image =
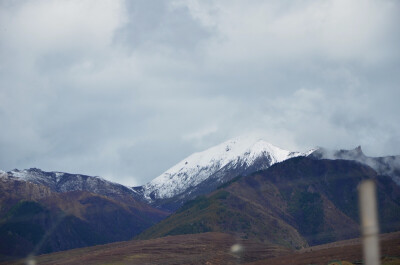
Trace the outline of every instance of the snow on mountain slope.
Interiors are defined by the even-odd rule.
[[[400,185],[400,155],[395,156],[373,157],[369,157],[364,154],[360,145],[354,149],[350,150],[330,150],[322,147],[317,149],[310,153],[310,157],[321,159],[328,159],[335,160],[333,159],[353,160],[369,166],[375,170],[378,174],[387,175],[391,177],[397,185]]]
[[[296,156],[305,156],[309,154],[284,150],[258,138],[248,137],[238,137],[210,148],[202,152],[194,153],[163,173],[158,177],[143,186],[131,188],[96,177],[58,172],[46,172],[39,169],[14,170],[6,173],[8,176],[46,186],[57,192],[74,191],[78,190],[87,191],[115,198],[126,196],[150,203],[154,206],[170,211],[174,211],[185,202],[199,195],[206,194],[216,189],[221,185],[240,175],[244,176],[269,167],[274,164]]]
[[[263,160],[261,167],[256,170],[264,169],[274,164],[293,157],[306,155],[298,152],[293,152],[281,149],[263,140],[257,138],[243,137],[238,137],[208,149],[202,152],[194,153],[171,168],[150,182],[143,186],[143,195],[146,200],[150,202],[159,199],[165,199],[173,197],[183,193],[189,189],[196,186],[205,181],[211,176],[222,170],[226,171],[240,168],[240,173],[261,159]],[[215,180],[222,182],[225,180]]]
[[[13,177],[22,180],[49,187],[53,191],[57,192],[80,191],[86,191],[115,198],[119,198],[122,196],[134,196],[135,191],[130,188],[123,185],[106,180],[100,177],[86,176],[87,175],[65,173],[61,172],[48,172],[35,168],[21,170],[15,169],[7,173],[8,177]]]

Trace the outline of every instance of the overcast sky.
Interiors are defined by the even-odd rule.
[[[0,169],[7,170],[36,167],[46,170],[96,175],[128,185],[140,185],[154,178],[193,152],[200,151],[236,136],[257,133],[274,145],[293,151],[304,151],[316,146],[331,148],[353,148],[360,144],[368,156],[400,154],[400,0],[274,1],[206,1],[159,1],[145,0],[123,1],[73,1],[21,1],[1,0],[0,9]]]

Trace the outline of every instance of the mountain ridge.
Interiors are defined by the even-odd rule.
[[[400,156],[376,157],[368,157],[364,155],[360,146],[350,150],[330,150],[323,148],[312,149],[306,152],[294,152],[279,148],[260,138],[245,136],[234,138],[200,152],[196,152],[182,160],[157,177],[142,186],[130,187],[98,177],[93,177],[81,174],[75,174],[60,172],[47,172],[34,168],[22,170],[13,170],[7,173],[1,173],[50,187],[53,191],[60,192],[79,190],[83,190],[117,199],[130,197],[135,200],[144,202],[166,211],[173,212],[189,200],[193,199],[197,196],[211,192],[221,185],[230,181],[237,176],[250,174],[253,172],[265,169],[272,165],[293,157],[302,156],[308,156],[317,159],[337,159],[354,160],[372,167],[380,174],[385,174],[391,176],[397,185],[400,185]]]
[[[274,164],[296,156],[306,156],[314,150],[305,153],[288,151],[275,146],[259,138],[245,137],[237,137],[212,147],[201,152],[197,152],[182,160],[156,178],[142,186],[133,187],[144,200],[157,207],[171,210],[175,210],[185,202],[199,195],[205,194],[214,190],[219,186],[229,181],[239,175],[246,175],[259,170],[265,169]]]
[[[369,166],[375,170],[380,174],[390,176],[396,184],[400,186],[400,155],[373,157],[366,156],[363,152],[361,146],[357,146],[356,148],[348,150],[343,149],[337,150],[332,150],[320,147],[310,154],[310,158],[311,157],[318,159],[330,159],[334,160],[338,159],[349,160],[353,160]]]
[[[52,191],[49,187],[2,174],[0,180],[0,261],[4,258],[11,258],[23,257],[31,253],[40,254],[80,247],[89,246],[130,239],[137,234],[166,217],[167,213],[131,198],[111,198],[107,196],[79,190],[63,192]]]
[[[368,166],[355,161],[316,159],[305,157],[295,157],[273,165],[267,169],[250,175],[239,178],[225,186],[207,195],[198,197],[194,200],[188,202],[176,212],[157,224],[140,234],[137,238],[142,239],[156,238],[169,235],[188,234],[207,232],[216,232],[233,233],[239,235],[243,238],[252,238],[262,242],[282,245],[297,248],[355,237],[359,234],[358,218],[357,187],[361,180],[368,179],[374,179],[377,184],[379,213],[382,221],[381,226],[382,232],[386,232],[399,230],[400,210],[400,189],[389,176],[378,175],[375,170]]]
[[[54,171],[45,171],[35,168],[21,170],[15,169],[8,172],[3,171],[2,175],[45,186],[49,187],[52,191],[57,192],[82,191],[86,191],[106,196],[117,199],[120,199],[124,197],[130,197],[134,198],[135,191],[130,187],[114,182],[110,181],[98,176],[90,176],[82,174],[77,174]]]

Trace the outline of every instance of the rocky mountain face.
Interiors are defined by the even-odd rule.
[[[265,243],[277,244],[297,248],[359,236],[357,194],[357,186],[364,179],[373,179],[377,182],[379,211],[382,232],[396,231],[400,229],[400,188],[394,183],[390,177],[380,175],[372,168],[354,161],[336,160],[320,160],[303,157],[296,157],[274,165],[267,169],[251,175],[237,178],[223,185],[215,191],[205,196],[200,196],[193,200],[188,202],[175,213],[142,233],[137,238],[142,239],[154,238],[169,235],[186,234],[208,232],[224,232],[233,233],[240,237],[256,239]]]
[[[319,148],[310,154],[310,156],[315,158],[322,159],[333,159],[354,160],[371,167],[380,174],[390,176],[400,187],[400,155],[395,156],[375,157],[369,157],[364,154],[360,145],[358,147],[352,150],[331,150],[323,148]]]
[[[134,197],[135,191],[130,188],[123,185],[106,180],[100,177],[89,176],[80,174],[73,174],[61,172],[48,172],[35,168],[21,170],[15,169],[6,173],[2,173],[11,177],[48,187],[54,192],[82,191],[86,191],[116,199],[120,199],[126,197]]]
[[[276,163],[280,162],[293,157],[307,155],[299,152],[293,152],[281,149],[267,142],[257,138],[245,137],[240,137],[225,142],[199,153],[195,153],[180,162],[150,182],[143,186],[134,188],[137,192],[140,198],[148,202],[154,206],[171,211],[178,209],[185,202],[199,195],[206,194],[214,190],[222,184],[227,182],[240,175],[247,175],[257,171],[265,169]]]
[[[74,248],[89,246],[130,239],[142,231],[166,217],[167,213],[131,198],[121,200],[85,191],[78,191],[56,192],[46,186],[34,183],[2,173],[0,179],[0,260],[19,257],[25,257],[29,254],[37,254],[46,253]]]

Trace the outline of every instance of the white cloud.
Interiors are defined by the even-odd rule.
[[[273,144],[289,149],[304,150],[320,144],[329,147],[351,148],[361,143],[369,155],[395,154],[399,147],[399,81],[399,2],[390,0],[344,1],[208,1],[44,1],[0,2],[0,122],[0,168],[5,170],[35,166],[50,170],[70,171],[103,176],[126,183],[139,184],[149,180],[194,151],[199,151],[234,136],[257,132]]]
[[[36,56],[39,53],[46,53],[53,50],[63,50],[61,49],[74,50],[84,49],[86,50],[103,48],[109,45],[112,40],[115,29],[120,26],[124,19],[123,6],[121,1],[92,1],[88,0],[82,1],[65,1],[54,0],[50,1],[28,1],[2,12],[2,25],[8,30],[2,34],[3,43],[9,44],[7,48],[13,48],[21,52],[27,51],[34,52]]]
[[[364,62],[373,62],[377,60],[387,59],[396,50],[395,46],[388,47],[388,40],[394,32],[398,32],[396,24],[399,7],[395,1],[377,1],[373,0],[365,1],[331,1],[294,1],[290,3],[279,1],[254,1],[245,5],[239,1],[219,1],[215,2],[203,1],[183,1],[189,8],[194,16],[206,25],[211,25],[216,28],[219,34],[210,45],[209,52],[219,60],[226,62],[257,60],[271,60],[275,64],[280,62],[299,58],[314,59],[313,57],[322,57],[326,60],[340,61],[345,60],[354,60]]]

